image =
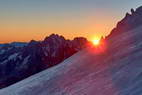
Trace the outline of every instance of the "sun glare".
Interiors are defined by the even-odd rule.
[[[102,39],[96,38],[95,37],[92,41],[92,48],[94,52],[94,53],[99,54],[104,53],[105,52],[107,47],[106,42],[105,40],[101,38]],[[91,49],[91,51],[92,51],[92,50]]]
[[[98,39],[94,39],[93,42],[94,46],[95,44],[96,46],[100,44],[100,40]]]

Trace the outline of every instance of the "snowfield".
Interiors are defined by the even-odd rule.
[[[142,26],[134,29],[130,31],[122,33],[119,35],[117,35],[106,41],[106,45],[107,49],[103,52],[100,53],[96,53],[96,48],[90,47],[79,52],[67,59],[63,62],[56,66],[39,73],[28,78],[4,89],[0,90],[0,95],[142,95],[142,41]]]

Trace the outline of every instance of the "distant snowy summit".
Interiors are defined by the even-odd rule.
[[[86,47],[88,41],[87,40],[87,39],[82,37],[74,38],[74,40],[67,40],[62,36],[55,34],[53,34],[48,37],[47,37],[42,41],[36,41],[32,40],[31,42],[27,43],[14,42],[9,44],[1,44],[0,47],[0,88],[5,87],[16,82],[34,74],[41,71],[45,69],[53,66],[60,63],[61,62],[65,59],[69,57],[80,50]]]

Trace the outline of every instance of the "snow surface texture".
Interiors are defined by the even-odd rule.
[[[138,28],[131,30],[132,31],[122,33],[109,41],[107,41],[107,48],[108,48],[105,52],[101,53],[97,53],[95,52],[95,48],[88,48],[81,51],[66,60],[60,64],[56,66],[39,73],[28,78],[20,82],[8,87],[1,90],[0,91],[0,95],[142,95],[142,50],[142,41],[141,43],[142,37],[142,27],[138,27]],[[121,37],[122,39],[119,38]]]

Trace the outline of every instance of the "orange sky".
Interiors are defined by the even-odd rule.
[[[115,18],[111,18],[114,16],[108,16],[104,14],[103,13],[102,16],[92,14],[89,16],[90,14],[88,14],[88,15],[81,18],[81,17],[77,20],[74,18],[70,18],[70,19],[65,16],[61,18],[51,17],[53,18],[48,19],[42,18],[44,19],[37,20],[34,17],[35,21],[29,19],[31,19],[32,18],[17,19],[15,18],[11,20],[3,21],[3,22],[0,26],[0,31],[3,31],[2,35],[0,35],[0,42],[3,43],[15,41],[30,41],[31,39],[40,40],[44,39],[45,37],[53,33],[56,33],[65,36],[65,38],[72,39],[77,36],[81,36],[86,37],[90,40],[91,40],[95,37],[100,38],[103,34],[103,36],[108,35],[112,28],[113,27],[115,26],[115,22],[118,20]],[[104,15],[106,16],[104,18],[103,15]]]
[[[115,27],[116,23],[124,17],[126,12],[130,11],[131,8],[135,8],[139,6],[142,4],[142,0],[137,1],[123,0],[91,0],[60,0],[62,1],[56,0],[46,0],[48,1],[42,0],[38,1],[39,0],[4,0],[0,2],[0,43],[5,43],[9,42],[18,41],[26,42],[32,40],[32,39],[37,40],[42,40],[47,36],[53,33],[63,35],[66,39],[71,39],[75,37],[80,36],[86,37],[89,41],[94,39],[94,37],[99,38],[102,36],[108,35],[112,29],[113,28]]]

